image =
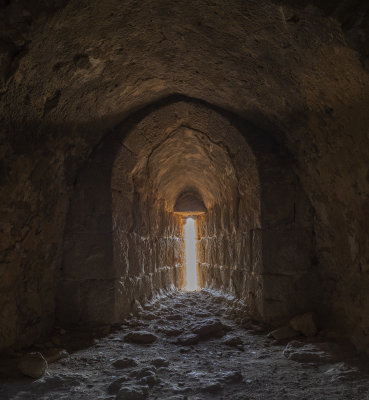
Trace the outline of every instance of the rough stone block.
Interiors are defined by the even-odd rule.
[[[69,235],[64,244],[63,274],[65,279],[103,279],[115,277],[115,272],[112,257],[112,238],[111,234],[81,233],[75,233]]]
[[[278,230],[262,230],[263,254],[263,271],[259,272],[266,274],[295,275],[303,273],[308,271],[311,267],[312,237],[312,232],[308,229],[301,230],[286,230],[282,231]]]

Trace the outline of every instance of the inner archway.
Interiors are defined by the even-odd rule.
[[[202,211],[197,217],[198,240],[199,286],[225,291],[245,301],[251,316],[268,321],[277,321],[310,308],[312,299],[306,294],[315,274],[310,269],[312,234],[308,211],[308,203],[291,168],[292,160],[285,151],[264,133],[228,113],[196,100],[174,97],[152,106],[119,125],[97,148],[78,179],[74,198],[71,204],[64,243],[64,259],[59,287],[58,316],[63,323],[78,323],[97,324],[121,320],[139,305],[159,292],[185,287],[184,249],[182,216],[176,212],[176,207],[188,207],[189,193],[201,203]],[[103,298],[95,296],[97,290],[104,294]],[[275,203],[284,205],[276,210]]]

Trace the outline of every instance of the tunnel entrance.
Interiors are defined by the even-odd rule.
[[[184,222],[184,235],[185,257],[185,291],[194,291],[199,289],[198,280],[198,273],[197,250],[197,246],[196,219],[192,217],[187,217]]]

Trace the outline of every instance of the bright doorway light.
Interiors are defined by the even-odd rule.
[[[186,291],[194,291],[198,289],[197,268],[197,256],[196,233],[196,229],[195,220],[192,218],[187,218],[185,223],[184,230],[185,251],[186,273]]]

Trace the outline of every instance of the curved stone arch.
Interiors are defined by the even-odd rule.
[[[234,196],[233,216],[229,217],[229,208],[216,204],[208,208],[208,215],[199,217],[199,250],[202,282],[204,286],[230,291],[247,302],[251,315],[267,320],[277,320],[307,308],[308,301],[303,283],[310,266],[311,224],[308,204],[291,169],[293,161],[286,151],[267,135],[229,112],[197,100],[174,96],[138,112],[120,125],[102,141],[80,174],[70,209],[64,244],[64,257],[59,294],[59,318],[64,322],[109,323],[119,321],[135,308],[135,304],[158,291],[183,284],[180,220],[171,213],[171,207],[156,187],[143,202],[142,191],[142,171],[147,170],[149,157],[175,132],[182,129],[210,137],[212,145],[225,151],[235,167],[238,196]],[[293,249],[301,244],[300,234],[307,238],[306,250],[295,261]],[[273,201],[281,205],[281,195],[286,206],[276,215]],[[149,208],[146,200],[150,197],[156,201],[156,209]],[[133,231],[143,222],[139,234]],[[157,238],[149,237],[154,229],[157,234]],[[227,235],[218,235],[222,231],[227,231]],[[131,253],[139,247],[139,253]]]

